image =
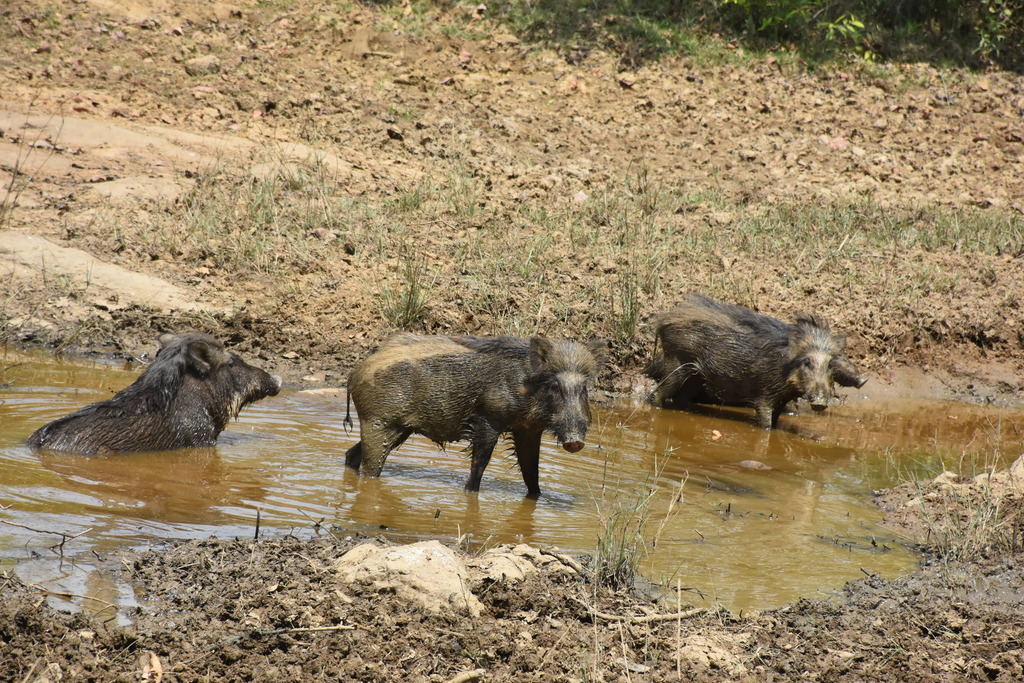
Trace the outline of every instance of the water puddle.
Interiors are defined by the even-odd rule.
[[[436,537],[469,545],[521,541],[593,556],[600,538],[642,516],[646,553],[640,572],[653,583],[685,588],[684,598],[695,604],[721,604],[733,611],[776,607],[803,597],[827,595],[867,572],[892,577],[913,570],[920,558],[892,533],[877,526],[881,516],[870,501],[871,491],[949,468],[967,473],[1010,461],[1021,449],[1021,410],[932,401],[851,401],[822,415],[783,416],[784,429],[765,433],[749,422],[749,412],[709,409],[696,413],[656,409],[628,401],[596,407],[587,449],[569,455],[547,438],[541,449],[541,500],[529,501],[512,456],[496,452],[477,496],[462,492],[469,465],[459,443],[446,452],[415,436],[389,457],[381,479],[361,479],[344,467],[344,451],[358,436],[344,432],[344,391],[285,391],[247,408],[214,448],[87,458],[31,453],[23,442],[38,427],[81,406],[108,397],[134,380],[139,369],[6,349],[0,355],[0,567],[53,591],[66,593],[68,603],[98,611],[134,605],[130,591],[96,570],[97,558],[116,558],[119,549],[155,547],[171,539],[250,538],[260,534],[379,533],[401,540]]]

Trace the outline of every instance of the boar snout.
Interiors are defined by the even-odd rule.
[[[272,396],[276,396],[280,391],[282,387],[282,378],[276,375],[272,375],[271,377],[273,388],[269,395]]]
[[[826,410],[829,404],[829,398],[827,394],[823,392],[819,392],[807,397],[808,402],[814,411],[819,412]]]
[[[564,450],[570,453],[576,453],[584,448],[589,426],[589,409],[585,406],[580,406],[580,413],[572,415],[554,426],[552,432],[556,439],[562,446]]]

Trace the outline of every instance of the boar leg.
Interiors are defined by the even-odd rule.
[[[695,401],[704,388],[704,379],[694,371],[691,364],[681,364],[661,382],[655,393],[655,405],[664,406],[667,402],[671,402],[672,407],[679,408]]]
[[[465,486],[465,492],[478,492],[483,474],[489,462],[500,435],[500,432],[489,423],[484,420],[480,420],[474,425],[471,438],[471,469],[470,476]]]
[[[670,397],[673,406],[678,408],[697,401],[702,394],[705,387],[703,378],[695,374],[685,375]]]
[[[346,466],[358,470],[362,459],[362,441],[359,441],[346,451]]]
[[[656,406],[660,407],[664,406],[667,400],[672,399],[690,376],[679,363],[668,359],[663,359],[658,370],[661,378],[651,397],[651,402]]]
[[[360,449],[356,454],[360,456],[359,472],[361,476],[375,477],[379,476],[389,453],[403,443],[412,432],[407,429],[397,429],[385,426],[381,427],[375,425],[361,433]]]
[[[771,429],[777,426],[778,418],[782,411],[783,405],[777,409],[772,405],[764,402],[755,404],[756,415],[758,426],[764,429]]]
[[[537,499],[541,492],[539,486],[539,448],[542,435],[542,431],[513,431],[513,440],[517,459],[527,491],[527,498]]]

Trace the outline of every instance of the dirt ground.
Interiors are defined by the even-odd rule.
[[[676,206],[680,230],[710,225],[724,232],[751,207],[829,204],[870,197],[881,216],[936,207],[1004,218],[1024,212],[1024,78],[1011,72],[968,73],[922,64],[810,71],[773,56],[735,65],[677,58],[619,73],[615,54],[527,46],[475,4],[431,5],[420,15],[403,4],[310,6],[277,2],[11,0],[0,11],[0,198],[0,332],[7,343],[48,345],[65,352],[142,355],[160,333],[191,328],[211,332],[290,383],[333,385],[391,329],[370,300],[396,267],[394,258],[370,264],[345,233],[313,229],[303,238],[331,267],[286,266],[272,274],[218,269],[206,248],[160,250],[144,233],[151,220],[191,202],[204,174],[221,164],[254,179],[273,171],[264,159],[269,144],[280,163],[303,167],[313,158],[350,197],[384,206],[455,168],[475,181],[486,219],[471,211],[403,229],[437,267],[439,298],[430,302],[420,327],[438,333],[497,333],[503,319],[461,297],[467,277],[445,257],[468,235],[509,225],[528,207],[579,202],[641,167],[666,187],[715,192],[715,199]],[[342,579],[334,560],[360,541],[323,530],[317,537],[193,543],[105,561],[137,589],[144,604],[129,627],[115,626],[102,611],[69,615],[49,609],[40,590],[0,576],[0,681],[137,680],[141,674],[173,681],[483,680],[1021,680],[1024,676],[1020,490],[1001,499],[1012,542],[955,563],[922,534],[934,557],[922,570],[892,582],[868,576],[834,596],[751,616],[696,611],[594,586],[568,561],[540,561],[521,581],[467,574],[479,615],[426,608],[395,587]],[[778,316],[815,308],[851,337],[850,355],[872,379],[867,388],[984,400],[1020,400],[1024,384],[1024,237],[979,251],[962,245],[849,258],[831,271],[816,254],[776,254],[770,249],[711,253],[701,262],[667,259],[666,286],[645,303],[649,313],[665,309],[684,290],[715,291],[726,280],[742,302]],[[508,294],[507,308],[537,310],[541,330],[566,337],[610,329],[601,307],[574,301],[578,281],[620,278],[628,253],[610,262],[578,260],[568,239],[555,235],[543,256],[545,294],[564,308]],[[652,345],[649,335],[617,342],[603,389],[630,391]],[[911,288],[859,273],[899,269],[911,263],[923,280]],[[921,532],[923,517],[906,514],[905,501],[890,504],[893,522]]]

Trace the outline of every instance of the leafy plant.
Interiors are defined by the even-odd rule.
[[[740,9],[745,16],[746,29],[753,32],[768,33],[778,37],[788,35],[810,24],[814,12],[823,2],[819,0],[722,0],[723,5],[733,5]]]
[[[1016,13],[1024,10],[1020,0],[979,0],[980,4],[977,23],[978,41],[977,52],[984,57],[999,56],[1010,43],[1015,40],[1019,42],[1024,35]]]

